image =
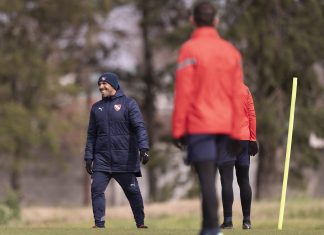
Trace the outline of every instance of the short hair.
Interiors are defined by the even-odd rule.
[[[208,1],[201,1],[196,4],[193,9],[193,14],[194,20],[198,27],[199,26],[213,26],[214,19],[216,15],[216,9],[212,3]]]

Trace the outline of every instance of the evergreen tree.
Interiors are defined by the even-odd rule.
[[[158,91],[167,92],[171,91],[164,88],[171,83],[164,84],[165,75],[170,75],[174,66],[174,61],[155,61],[158,50],[167,49],[171,46],[178,43],[168,40],[177,30],[180,23],[186,18],[187,14],[184,1],[160,1],[148,0],[146,1],[136,0],[135,3],[141,15],[141,20],[140,25],[142,33],[143,49],[143,62],[139,66],[138,77],[142,77],[145,85],[143,92],[143,111],[150,139],[152,160],[148,165],[149,195],[152,200],[161,200],[165,199],[161,189],[157,188],[158,173],[164,169],[170,156],[164,156],[165,152],[161,154],[154,148],[155,144],[163,138],[159,132],[159,124],[156,115],[156,103]],[[180,42],[180,40],[175,41]]]
[[[84,27],[92,22],[98,14],[104,13],[109,6],[106,1],[83,1],[76,0],[66,1],[62,0],[54,1],[46,1],[0,0],[0,13],[1,17],[0,24],[0,64],[1,68],[0,75],[0,103],[2,108],[0,114],[0,120],[2,124],[0,130],[1,135],[0,142],[1,150],[0,154],[5,161],[10,177],[10,185],[13,190],[20,193],[21,189],[20,181],[24,162],[37,153],[43,152],[59,156],[58,152],[60,148],[61,140],[59,133],[61,122],[54,122],[53,112],[57,112],[60,106],[60,97],[71,93],[71,89],[63,89],[57,78],[65,72],[62,64],[72,59],[71,54],[64,53],[66,48],[77,43],[77,39],[81,38]],[[73,50],[69,50],[72,54]]]

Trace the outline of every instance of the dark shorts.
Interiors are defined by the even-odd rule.
[[[243,148],[243,150],[237,157],[236,162],[235,160],[235,165],[244,166],[249,166],[250,164],[250,157],[248,153],[248,147],[249,141],[240,141],[241,144]]]
[[[193,135],[187,135],[188,150],[187,163],[193,163],[203,161],[213,161],[217,164],[224,161],[230,159],[235,162],[235,158],[228,155],[226,150],[226,146],[228,141],[228,136],[224,135],[199,134],[195,134]]]
[[[250,164],[250,157],[248,154],[248,141],[241,141],[241,143],[243,148],[243,152],[237,156],[231,155],[227,150],[227,146],[229,138],[227,135],[222,135],[200,134],[196,134],[192,135],[188,135],[187,138],[188,148],[187,163],[191,164],[192,163],[203,161],[214,161],[218,165],[236,164],[244,166]]]
[[[228,153],[227,149],[225,150],[223,154],[220,158],[218,162],[219,167],[220,166],[231,165],[231,164],[237,166],[249,166],[250,164],[250,157],[248,153],[248,145],[249,141],[240,141],[240,143],[242,147],[242,152],[236,156],[232,155]]]

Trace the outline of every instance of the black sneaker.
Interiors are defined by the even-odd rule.
[[[105,226],[100,227],[95,225],[93,226],[92,227],[92,228],[97,229],[97,228],[100,229],[105,228]]]
[[[251,223],[248,219],[247,221],[243,221],[242,228],[245,229],[252,229]]]
[[[147,229],[149,227],[145,225],[140,225],[138,226],[137,227],[137,228],[142,229]]]
[[[232,221],[228,222],[222,222],[224,223],[220,225],[220,228],[223,229],[233,229],[233,225]]]

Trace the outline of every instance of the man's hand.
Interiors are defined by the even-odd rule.
[[[256,141],[249,141],[248,149],[248,153],[250,156],[254,156],[259,152],[258,145]]]
[[[185,136],[180,136],[182,137],[173,139],[173,144],[178,148],[181,150],[185,150],[187,146],[187,144]]]
[[[243,149],[243,148],[239,140],[233,139],[229,139],[227,145],[227,151],[232,155],[236,157],[240,154],[242,153]]]
[[[87,173],[91,175],[93,173],[92,166],[93,168],[93,163],[92,165],[93,161],[89,159],[87,160],[86,161],[86,166],[85,167],[87,172],[89,172]]]
[[[140,160],[144,166],[150,159],[149,153],[148,149],[141,149],[140,152]]]

